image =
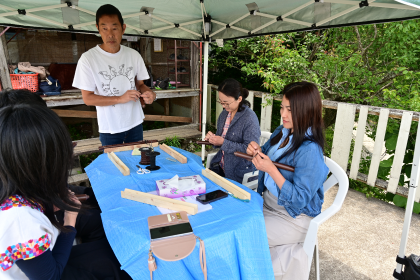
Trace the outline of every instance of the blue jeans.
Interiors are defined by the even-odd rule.
[[[99,138],[102,144],[102,146],[119,144],[126,143],[137,142],[143,140],[143,128],[142,124],[139,125],[135,127],[134,127],[127,131],[119,133],[112,134],[110,133],[100,133],[100,134]]]

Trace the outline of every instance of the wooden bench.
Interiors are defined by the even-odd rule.
[[[191,138],[200,137],[201,133],[198,129],[198,124],[193,124],[189,125],[186,125],[174,127],[159,129],[144,131],[143,139],[152,139],[162,141],[166,139],[166,137],[171,137],[176,136],[180,138]],[[74,156],[77,156],[101,152],[98,148],[102,145],[99,138],[93,138],[91,139],[87,139],[76,141],[77,145],[74,149]],[[79,185],[85,182],[85,186],[90,186],[89,178],[85,173],[70,176],[68,180],[68,184]]]
[[[159,129],[144,131],[143,136],[144,140],[151,139],[161,141],[165,140],[166,137],[171,137],[176,136],[179,138],[189,138],[200,137],[201,133],[198,129],[198,124],[193,124],[189,125],[186,125]],[[74,149],[74,156],[77,156],[99,152],[101,152],[98,148],[102,145],[99,138],[93,138],[89,139],[74,141],[78,144]]]

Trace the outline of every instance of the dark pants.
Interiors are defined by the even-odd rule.
[[[225,177],[225,175],[224,171],[220,165],[220,162],[214,162],[213,164],[212,162],[209,169],[219,175],[223,177]]]
[[[112,134],[110,133],[100,133],[100,140],[103,146],[119,144],[127,143],[136,142],[143,140],[143,125],[141,124],[127,131],[119,133]]]
[[[76,237],[81,239],[81,242],[84,243],[91,242],[103,239],[107,238],[106,237],[103,227],[102,221],[100,216],[101,212],[99,209],[86,209],[85,211],[77,215],[75,228],[77,231]],[[55,212],[55,215],[60,224],[64,224],[64,211],[60,210],[60,211]]]
[[[61,280],[128,280],[132,279],[126,272],[120,269],[120,264],[114,254],[106,238],[98,241],[83,243],[79,245],[73,246],[69,258],[62,275]]]
[[[81,187],[69,185],[69,188],[77,194],[85,193],[89,195],[89,199],[85,203],[89,208],[78,214],[76,221],[75,227],[77,231],[76,237],[81,239],[81,244],[73,246],[67,263],[62,274],[62,280],[78,280],[82,279],[91,280],[130,280],[131,278],[125,271],[120,270],[120,264],[114,254],[106,238],[100,214],[101,214],[97,201],[91,188]],[[64,219],[64,211],[57,211],[55,214],[58,221],[63,225]]]

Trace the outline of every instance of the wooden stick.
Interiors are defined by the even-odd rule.
[[[213,145],[208,141],[196,141],[197,144],[202,145]]]
[[[277,167],[277,168],[289,171],[294,172],[294,167],[287,165],[275,162],[272,163]],[[253,156],[240,152],[234,152],[234,155],[241,158],[245,159],[252,162]]]
[[[124,191],[121,191],[121,197],[127,199],[144,203],[177,211],[185,211],[189,214],[195,215],[198,211],[198,206],[195,204],[181,201],[169,198],[142,192],[129,189],[125,189]]]
[[[89,197],[89,195],[85,194],[75,194],[75,196],[78,200],[82,202],[82,201],[86,201]]]
[[[153,146],[151,147],[156,147],[159,145],[158,142],[154,142],[152,143],[144,144],[140,144],[134,145],[124,146],[112,148],[108,148],[104,149],[104,153],[117,152],[124,151],[133,150],[137,148],[146,147]]]
[[[171,156],[173,157],[181,163],[185,164],[186,162],[187,164],[187,158],[181,154],[165,144],[163,144],[159,145],[160,148]]]
[[[131,146],[141,144],[149,144],[154,142],[158,142],[158,140],[142,140],[142,141],[126,143],[110,145],[102,146],[98,147],[99,150],[103,150],[109,148],[114,148],[118,147]]]
[[[202,175],[206,177],[229,192],[231,193],[235,196],[241,199],[246,199],[250,200],[251,199],[251,195],[248,191],[244,190],[231,182],[212,171],[208,169],[203,169],[202,171]]]
[[[107,154],[109,158],[120,171],[124,176],[126,176],[130,174],[130,170],[129,169],[115,154],[116,153],[111,152]]]

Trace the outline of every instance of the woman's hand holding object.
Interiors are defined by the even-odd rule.
[[[66,211],[65,210],[64,217],[64,226],[70,226],[74,227],[76,222],[76,217],[77,219],[78,212]],[[77,199],[73,192],[70,191],[70,199],[76,204],[80,207],[81,206],[81,202]]]
[[[214,135],[210,130],[206,135],[204,139],[203,140],[203,141],[207,141]]]
[[[224,141],[224,138],[220,136],[214,135],[213,133],[213,137],[212,135],[208,140],[210,143],[216,146],[222,146]]]
[[[259,170],[270,174],[271,173],[274,171],[275,171],[279,172],[271,160],[268,156],[259,151],[258,151],[256,155],[252,160],[253,165],[254,163],[255,168]]]
[[[255,157],[255,156],[257,153],[262,151],[260,146],[254,141],[251,141],[248,146],[246,152],[248,154]]]

